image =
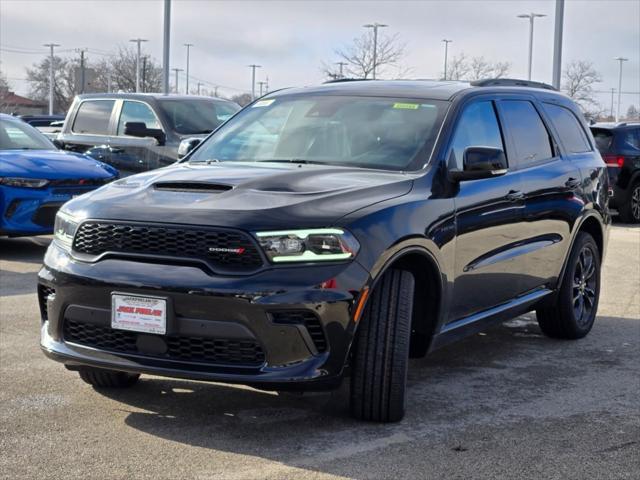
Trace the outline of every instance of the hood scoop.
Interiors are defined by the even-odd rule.
[[[230,190],[234,187],[230,185],[202,182],[196,182],[190,181],[186,182],[182,181],[183,182],[158,182],[153,185],[155,190],[182,192],[211,193],[222,193]]]

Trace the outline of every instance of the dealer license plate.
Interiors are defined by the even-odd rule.
[[[112,293],[112,305],[111,328],[116,329],[156,334],[166,334],[166,324],[167,300],[164,298]]]

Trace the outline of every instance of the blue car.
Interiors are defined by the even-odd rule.
[[[118,171],[113,167],[83,155],[57,150],[54,144],[36,129],[19,119],[11,116],[0,114],[0,236],[24,236],[48,234],[52,233],[56,213],[60,206],[70,199],[97,188],[118,178]]]

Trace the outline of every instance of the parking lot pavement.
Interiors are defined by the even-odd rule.
[[[596,326],[586,339],[574,342],[553,341],[542,336],[531,313],[410,363],[408,415],[400,424],[382,425],[354,421],[327,394],[297,397],[215,384],[146,377],[132,390],[104,393],[95,391],[57,363],[48,360],[40,353],[35,278],[48,239],[0,240],[0,478],[154,479],[353,478],[451,478],[640,479],[640,228],[620,225],[613,227],[603,277],[605,283]]]

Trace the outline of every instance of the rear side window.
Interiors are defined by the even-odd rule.
[[[623,136],[622,140],[623,144],[622,148],[629,149],[640,150],[640,129],[629,129],[621,132]]]
[[[545,104],[545,109],[549,115],[552,123],[560,136],[561,143],[567,148],[569,153],[582,153],[591,151],[591,147],[584,131],[578,120],[570,110],[561,106],[550,104]]]
[[[515,148],[515,155],[518,164],[522,167],[526,167],[554,157],[553,156],[549,135],[537,111],[531,102],[518,100],[506,100],[499,103],[504,119],[505,128],[510,132]]]
[[[613,136],[612,132],[608,130],[604,129],[596,128],[591,129],[596,144],[596,148],[600,151],[601,154],[608,152],[612,144]]]
[[[500,130],[496,115],[492,101],[480,101],[467,106],[464,110],[460,118],[456,127],[449,156],[449,165],[455,164],[459,170],[463,170],[463,160],[464,150],[468,147],[486,146],[500,149],[504,151],[504,147]]]
[[[114,103],[114,100],[92,100],[82,102],[79,108],[74,121],[72,129],[74,133],[108,135],[109,131],[109,126],[110,118]]]

